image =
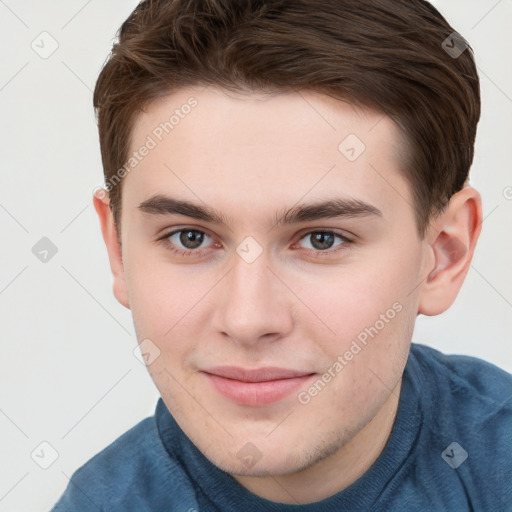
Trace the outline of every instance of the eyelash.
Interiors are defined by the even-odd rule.
[[[196,257],[200,256],[203,250],[199,249],[195,250],[191,249],[177,249],[168,239],[175,234],[183,232],[190,231],[203,234],[211,238],[208,234],[201,230],[189,228],[181,228],[167,233],[156,240],[173,253],[181,257]],[[312,249],[304,249],[307,251],[312,251],[315,257],[321,258],[332,255],[332,254],[345,249],[347,245],[353,243],[352,239],[335,231],[326,229],[324,230],[313,230],[306,233],[299,238],[299,242],[310,235],[319,233],[332,235],[341,239],[343,243],[339,244],[335,249],[328,249],[323,251]]]

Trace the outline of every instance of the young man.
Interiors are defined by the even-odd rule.
[[[110,260],[116,299],[131,311],[142,354],[161,396],[154,417],[146,418],[76,471],[55,510],[164,511],[510,510],[511,502],[511,376],[489,363],[468,356],[449,356],[411,341],[416,315],[437,315],[448,309],[458,294],[469,267],[482,222],[480,195],[467,182],[480,110],[479,83],[471,49],[435,9],[424,0],[204,0],[151,0],[142,2],[123,25],[113,51],[96,84],[95,95],[106,187],[93,197]]]

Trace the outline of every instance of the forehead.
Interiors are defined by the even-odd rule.
[[[129,155],[139,154],[124,179],[123,194],[129,202],[141,201],[154,194],[165,193],[214,205],[236,206],[244,214],[258,206],[259,212],[274,212],[277,206],[291,206],[297,202],[336,194],[375,204],[382,210],[392,208],[400,196],[410,209],[411,194],[400,170],[403,160],[401,135],[395,124],[381,113],[357,108],[350,103],[317,93],[304,91],[269,95],[233,93],[213,86],[181,89],[150,104],[138,117],[133,128]]]

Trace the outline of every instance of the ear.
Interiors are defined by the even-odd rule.
[[[130,309],[123,262],[122,255],[122,250],[114,220],[110,206],[110,200],[108,192],[102,188],[95,191],[93,199],[95,209],[99,218],[103,237],[107,250],[113,277],[113,290],[115,298],[126,308]]]
[[[422,286],[419,299],[418,313],[430,316],[437,315],[447,310],[454,302],[459,292],[469,268],[481,229],[482,219],[481,195],[473,188],[468,186],[453,195],[448,206],[442,214],[433,221],[426,236],[427,244],[427,249],[430,253],[426,261],[433,262],[426,280]]]

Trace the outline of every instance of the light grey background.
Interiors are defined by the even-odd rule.
[[[0,222],[1,226],[0,307],[2,334],[1,344],[0,427],[1,434],[0,511],[47,510],[58,499],[74,470],[136,423],[153,412],[158,394],[144,366],[132,355],[136,344],[130,313],[113,298],[109,265],[92,202],[93,189],[102,184],[102,170],[92,103],[92,89],[118,27],[136,5],[136,0],[51,0],[0,0],[0,30],[2,59],[0,68],[1,152]],[[512,76],[510,63],[512,0],[439,0],[434,3],[474,48],[481,76],[483,111],[471,181],[482,193],[485,219],[479,245],[465,284],[453,308],[438,318],[419,317],[414,340],[445,351],[478,356],[512,372],[510,333],[512,329],[512,176],[511,172]],[[31,249],[43,237],[49,238],[59,251],[45,264],[35,257]],[[47,59],[38,54],[52,49],[53,39],[59,46]],[[54,450],[59,456],[46,470],[39,466],[51,464]]]

